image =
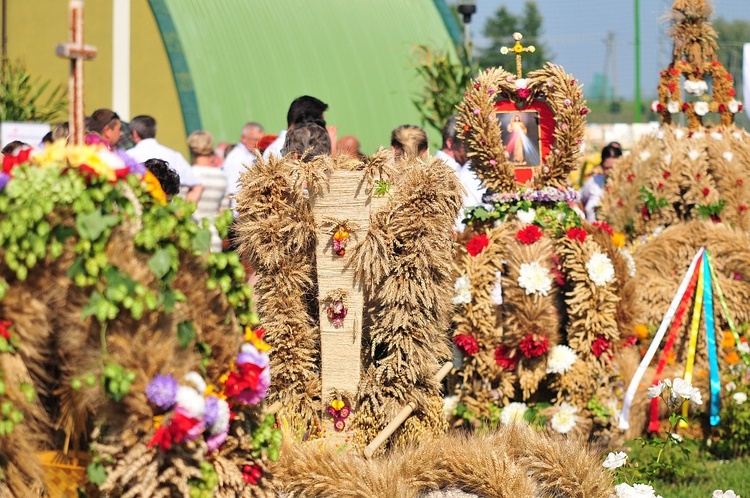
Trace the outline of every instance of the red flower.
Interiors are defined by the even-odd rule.
[[[609,351],[611,345],[610,341],[603,336],[599,334],[592,344],[591,348],[594,355],[598,358],[605,352]]]
[[[572,227],[574,228],[569,229],[566,235],[568,239],[573,240],[577,240],[583,243],[586,239],[587,235],[588,235],[585,229],[577,227]]]
[[[543,234],[540,228],[535,225],[529,225],[517,231],[515,238],[521,243],[529,245],[541,239]]]
[[[644,220],[646,220],[650,219],[650,214],[651,214],[647,206],[643,205],[641,209],[641,214]]]
[[[10,154],[3,157],[3,164],[2,171],[7,174],[10,175],[13,168],[17,166],[25,163],[29,161],[29,157],[32,149],[27,147],[19,151],[15,154]]]
[[[600,229],[605,231],[606,232],[611,236],[613,235],[614,231],[612,227],[605,221],[597,222],[599,221],[591,223],[593,226]]]
[[[230,398],[236,396],[246,389],[252,390],[257,388],[259,381],[259,377],[264,368],[251,363],[244,363],[237,365],[238,371],[231,371],[225,383],[224,394]]]
[[[528,98],[530,95],[530,90],[527,88],[520,88],[517,90],[517,94],[519,98],[524,99]]]
[[[453,341],[454,343],[462,353],[468,356],[472,356],[476,354],[479,350],[479,346],[476,338],[470,335],[466,334],[459,334],[453,337]]]
[[[727,92],[730,97],[734,97],[736,95],[736,91],[732,88],[733,89],[729,89],[728,92]]]
[[[742,180],[741,178],[736,180],[736,185],[738,186],[742,186],[744,182],[743,183],[743,178]]]
[[[703,196],[708,196],[710,192],[709,188],[705,188],[701,190],[703,191],[702,192]]]
[[[740,281],[742,280],[742,276],[741,274],[737,272],[733,272],[733,280]]]
[[[489,244],[488,236],[484,233],[477,235],[473,236],[469,241],[466,246],[467,252],[474,257],[481,253]]]
[[[580,114],[585,116],[586,115],[588,114],[589,110],[587,107],[582,107],[580,111]]]
[[[712,66],[717,67],[721,65],[721,63],[717,60],[713,61],[712,62]]]
[[[0,321],[0,337],[2,337],[6,339],[6,340],[10,340],[10,327],[12,326],[13,322],[10,320],[3,319],[1,320]]]
[[[727,72],[726,77],[728,81],[733,81],[733,77],[732,74],[728,73]],[[718,62],[717,60],[716,62]]]
[[[515,351],[512,351],[510,347],[506,345],[499,345],[495,350],[494,354],[496,363],[505,370],[514,370],[517,365],[518,359]]]
[[[726,108],[724,104],[720,104],[718,107],[719,112],[725,112]]]
[[[657,189],[660,190],[664,187],[664,184],[663,183],[659,183],[657,186]]]
[[[748,210],[748,206],[744,204],[741,204],[738,208],[738,210],[740,213]]]
[[[548,339],[545,335],[529,334],[519,343],[519,347],[523,353],[527,358],[531,358],[540,356],[547,352],[548,348]]]
[[[479,90],[481,85],[479,83],[475,83],[474,86],[475,89],[478,90]]]
[[[617,204],[618,207],[622,207],[624,205],[624,201],[622,199],[618,199]]]
[[[738,104],[738,111],[742,111],[743,109],[743,104],[739,103],[741,104]]]
[[[631,335],[626,338],[625,339],[622,344],[622,347],[630,347],[636,344],[638,339],[639,338],[635,335]]]
[[[682,104],[682,109],[683,111],[687,111],[690,107],[690,105],[686,102]]]
[[[148,447],[153,447],[158,445],[162,451],[166,451],[170,449],[172,445],[171,435],[169,433],[168,426],[162,425],[156,431],[154,435],[148,444]]]
[[[632,173],[628,175],[626,179],[627,182],[629,183],[633,182],[631,181],[636,178],[636,175]]]
[[[664,179],[668,179],[671,175],[672,174],[668,171],[664,171],[662,175]]]
[[[718,214],[711,214],[709,217],[710,220],[715,223],[719,223],[722,221]]]
[[[677,68],[672,67],[671,69],[670,67],[669,73],[674,76],[679,74],[679,70],[675,69]]]
[[[703,176],[699,173],[695,175],[696,180],[700,180],[702,177]]]
[[[243,480],[247,483],[251,484],[256,485],[263,474],[261,468],[257,465],[247,465],[243,465],[242,470]]]
[[[149,448],[158,445],[163,452],[169,450],[174,443],[180,443],[186,440],[190,433],[197,425],[201,423],[200,420],[190,417],[176,410],[168,424],[161,425],[156,431],[154,435],[148,444]]]
[[[558,255],[552,252],[551,257],[554,264],[550,270],[554,276],[557,284],[562,288],[565,284],[565,277],[561,270],[561,264],[560,259]]]
[[[676,88],[676,84],[674,82],[670,82],[668,85],[668,88],[670,92],[675,92]]]

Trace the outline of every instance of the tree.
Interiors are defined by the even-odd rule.
[[[522,45],[534,45],[537,50],[533,53],[523,53],[523,72],[527,73],[532,70],[541,68],[549,57],[548,51],[541,40],[543,18],[534,0],[527,0],[524,6],[523,14],[513,14],[505,6],[501,6],[497,11],[494,16],[488,19],[483,32],[484,36],[490,39],[490,45],[480,51],[480,55],[478,59],[480,66],[484,68],[488,67],[503,66],[510,72],[515,73],[515,58],[511,55],[501,55],[500,50],[502,46],[510,47],[515,43],[512,36],[514,32],[520,32],[523,36]]]
[[[65,90],[59,85],[53,89],[44,97],[46,90],[50,87],[51,81],[49,80],[43,82],[39,79],[33,80],[21,62],[12,62],[8,60],[3,60],[0,70],[0,121],[25,121],[48,122],[55,120],[66,109],[67,103],[65,96]]]
[[[742,88],[742,64],[743,56],[742,52],[744,43],[750,42],[750,21],[741,20],[737,20],[730,22],[718,17],[712,24],[718,34],[717,38],[717,42],[719,46],[718,57],[727,69],[734,77],[736,90],[740,95]]]

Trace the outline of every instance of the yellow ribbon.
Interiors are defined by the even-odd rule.
[[[702,308],[704,285],[704,268],[701,264],[695,297],[695,301],[690,328],[690,334],[688,355],[684,378],[687,382],[691,383],[692,379],[697,346],[698,335]],[[682,416],[688,418],[688,403],[684,403],[682,407]],[[686,421],[679,421],[679,427],[687,427]]]

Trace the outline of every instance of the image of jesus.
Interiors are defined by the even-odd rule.
[[[507,150],[511,154],[513,162],[523,164],[524,162],[524,141],[527,140],[527,129],[521,120],[520,115],[516,114],[508,125],[506,130],[511,134],[508,144]]]

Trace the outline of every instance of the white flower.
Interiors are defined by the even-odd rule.
[[[512,402],[504,407],[500,416],[500,420],[503,425],[508,425],[515,422],[525,422],[524,416],[528,408],[526,404],[521,402]]]
[[[711,494],[712,498],[741,498],[740,496],[736,494],[733,490],[726,490],[728,491],[724,492],[721,490],[716,490]]]
[[[750,354],[750,345],[746,342],[740,342],[737,346],[737,350],[741,353],[748,354]]]
[[[706,82],[702,80],[692,81],[694,80],[686,80],[684,84],[684,88],[687,93],[692,96],[699,97],[706,93],[708,86]]]
[[[688,156],[692,161],[696,161],[700,156],[700,152],[694,149],[693,149],[688,152]]]
[[[747,401],[748,397],[744,392],[737,392],[732,395],[732,397],[736,404],[741,405],[745,403]]]
[[[577,356],[574,350],[568,346],[564,345],[557,345],[549,350],[546,373],[552,373],[561,374],[569,371],[577,360]]]
[[[501,54],[505,55],[508,54],[509,51],[507,47],[503,46],[500,50]]]
[[[728,151],[723,154],[724,159],[729,162],[732,162],[733,158],[733,153]]]
[[[471,289],[471,282],[468,276],[464,275],[457,279],[454,285],[455,294],[452,300],[453,304],[457,305],[466,304],[470,304],[472,300]]]
[[[639,156],[640,160],[645,162],[646,161],[651,157],[651,153],[649,151],[645,150],[641,152]]]
[[[515,81],[515,86],[520,89],[524,89],[527,88],[528,83],[527,79],[520,78]]]
[[[658,112],[658,106],[660,102],[658,100],[654,100],[651,104],[650,108],[652,112]]]
[[[576,413],[578,412],[578,408],[565,402],[563,402],[551,419],[551,425],[554,430],[560,433],[565,434],[574,428],[577,422],[577,418]]]
[[[709,106],[707,102],[700,101],[694,103],[694,108],[695,112],[698,116],[702,116],[706,115],[709,111]]]
[[[676,378],[673,380],[672,391],[671,395],[673,399],[680,397],[693,402],[698,405],[702,404],[701,394],[699,389],[693,387],[690,382],[688,382],[681,378]]]
[[[656,138],[660,139],[658,140],[663,140],[664,138],[664,132],[661,130],[659,130],[656,134]]]
[[[185,382],[196,389],[199,393],[203,393],[206,391],[207,385],[201,375],[198,372],[192,371],[186,374],[183,378]]]
[[[731,113],[735,114],[739,112],[739,106],[740,104],[737,100],[733,99],[727,103],[727,108]]]
[[[713,132],[709,135],[716,140],[722,140],[723,138],[723,133]]]
[[[502,274],[499,270],[495,272],[495,282],[490,296],[493,303],[499,306],[503,304],[502,278]]]
[[[737,132],[733,132],[732,134],[734,138],[740,141],[744,140],[743,139],[743,137],[741,133]]]
[[[679,129],[676,129],[674,133],[675,137],[677,140],[681,140],[684,136],[685,134],[683,130],[678,128]]]
[[[649,400],[661,396],[664,389],[667,384],[661,381],[659,381],[657,385],[649,387],[647,391],[647,396]]]
[[[177,390],[176,399],[176,405],[187,413],[191,417],[197,419],[202,419],[205,409],[205,401],[203,395],[191,387],[183,386],[179,386]]]
[[[525,224],[531,224],[535,220],[536,212],[532,207],[527,210],[521,211],[517,211],[516,214],[519,220],[520,221]]]
[[[636,276],[636,265],[635,261],[630,252],[624,249],[625,248],[620,248],[619,251],[624,260],[625,260],[628,274],[631,278]]]
[[[656,495],[652,486],[643,484],[638,484],[630,485],[626,483],[623,483],[615,486],[616,498],[638,498],[642,497],[647,498],[661,498],[661,496]]]
[[[704,132],[698,131],[694,133],[693,134],[691,137],[692,139],[699,140],[704,138],[705,136]]]
[[[624,465],[628,457],[626,453],[622,452],[610,452],[603,463],[603,467],[612,470],[616,469]]]
[[[736,389],[736,385],[732,380],[725,385],[725,388],[727,392],[731,392],[735,390]]]
[[[443,413],[447,419],[451,419],[459,401],[457,394],[452,396],[447,396],[444,398]]]
[[[217,434],[221,433],[226,432],[229,426],[230,416],[230,410],[227,402],[222,399],[218,399],[217,408],[218,406],[218,411],[216,420],[212,426],[211,425],[210,432],[213,434]]]
[[[677,442],[681,442],[683,441],[683,437],[676,433],[672,433],[670,436],[672,440],[676,441]]]
[[[609,257],[602,253],[596,251],[585,265],[590,279],[596,286],[603,286],[613,281],[615,274],[614,268]]]
[[[680,112],[681,108],[681,106],[679,102],[674,100],[670,100],[667,105],[667,108],[670,113],[675,114]]]
[[[512,36],[515,41],[520,41],[523,37],[521,33],[519,32],[514,32]]]
[[[672,159],[672,157],[671,153],[668,153],[664,155],[664,160],[665,164],[670,164]]]
[[[520,268],[518,280],[519,286],[525,290],[527,295],[537,293],[546,296],[552,288],[552,281],[549,270],[536,262],[522,264]]]

